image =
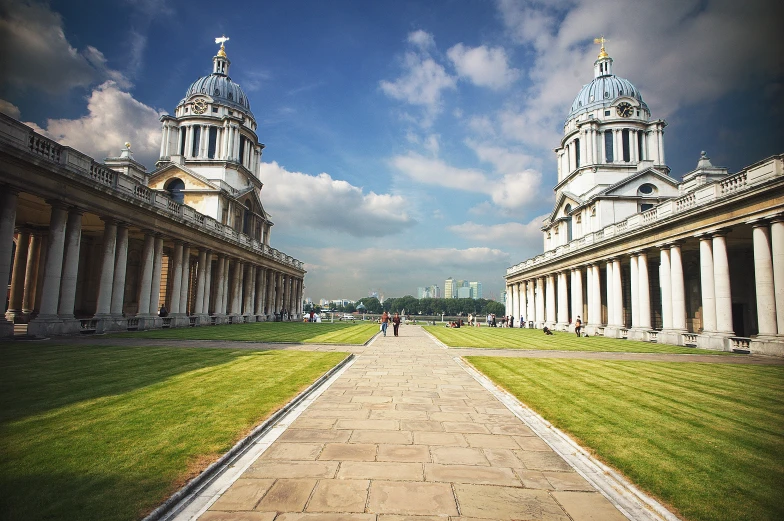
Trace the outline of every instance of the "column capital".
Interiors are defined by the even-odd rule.
[[[745,225],[746,224],[750,225],[754,228],[765,227],[769,226],[769,222],[768,219],[763,217],[764,218],[757,218],[746,221]]]
[[[116,217],[106,216],[101,216],[100,218],[105,224],[109,224],[120,225],[120,221],[115,218]]]
[[[69,209],[67,203],[57,199],[46,199],[45,202],[51,206],[51,207],[65,210]]]

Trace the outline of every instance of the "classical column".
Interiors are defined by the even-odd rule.
[[[250,272],[251,276],[250,287],[251,289],[250,294],[250,298],[248,314],[253,315],[255,320],[256,310],[256,305],[257,283],[258,281],[257,272],[261,268],[252,264]]]
[[[117,224],[112,218],[101,218],[104,222],[104,229],[102,251],[102,262],[100,275],[95,318],[109,318],[111,311],[112,289],[113,285],[115,262],[117,231]]]
[[[537,279],[536,313],[537,322],[542,323],[546,322],[546,316],[545,309],[546,307],[545,280],[544,276]]]
[[[613,321],[617,327],[625,327],[623,308],[623,295],[622,272],[619,258],[613,260],[613,306],[614,314]]]
[[[224,289],[225,283],[224,276],[226,257],[222,254],[218,254],[216,269],[215,301],[213,314],[218,315],[223,314],[222,307]]]
[[[127,264],[128,242],[128,227],[120,225],[117,230],[116,249],[116,254],[112,289],[111,308],[111,315],[115,318],[123,318],[125,284]]]
[[[27,263],[25,270],[25,279],[24,292],[22,302],[22,308],[24,316],[29,317],[34,308],[34,299],[36,288],[38,263],[40,254],[41,238],[39,234],[35,233],[31,235]]]
[[[253,271],[253,265],[247,263],[244,270],[243,288],[243,296],[242,315],[252,315],[252,290],[253,282],[255,279]]]
[[[57,309],[59,302],[59,293],[61,278],[67,216],[67,209],[60,202],[51,202],[51,212],[48,241],[48,251],[46,257],[42,287],[40,314],[28,324],[28,335],[48,334],[54,331],[45,324],[61,323],[57,314]]]
[[[770,240],[770,232],[768,222],[759,221],[752,224],[753,228],[753,242],[755,282],[758,325],[758,334],[762,336],[777,335],[776,308],[771,247]]]
[[[585,317],[583,317],[584,313],[583,292],[582,268],[577,267],[573,273],[573,308],[574,310],[572,318],[573,323],[577,316],[579,316],[583,325],[587,324]]]
[[[0,185],[0,226],[0,281],[8,281],[11,274],[14,235],[18,192],[6,185]],[[5,319],[5,307],[4,305],[3,313],[0,317],[0,336],[13,336],[13,323],[9,322]]]
[[[772,220],[771,225],[771,240],[772,258],[774,281],[774,291],[776,308],[777,324],[777,330],[779,335],[784,335],[784,216],[780,215]]]
[[[181,312],[180,307],[180,298],[182,286],[183,260],[183,243],[175,240],[173,253],[170,266],[172,266],[169,275],[172,279],[170,302],[170,309],[169,311],[171,315],[178,314]]]
[[[230,288],[230,282],[231,282],[229,277],[230,273],[231,259],[227,256],[224,265],[224,274],[223,279],[224,283],[221,306],[222,312],[224,315],[228,314],[228,307]]]
[[[274,313],[274,299],[275,274],[272,269],[268,268],[266,270],[265,295],[265,314],[269,315],[270,314]]]
[[[676,243],[671,245],[670,250],[672,290],[671,296],[672,300],[672,328],[678,330],[686,330],[685,288],[680,245]]]
[[[19,230],[17,237],[17,245],[14,257],[13,268],[11,275],[11,282],[8,311],[6,313],[6,319],[13,323],[15,316],[22,316],[22,305],[24,290],[27,261],[30,239],[30,232],[27,230]],[[2,282],[4,287],[5,281]]]
[[[588,264],[586,270],[586,278],[587,300],[587,314],[584,318],[584,324],[595,324],[596,322],[595,318],[596,314],[594,298],[593,294],[594,290],[593,279],[593,264]]]
[[[154,250],[155,238],[150,232],[146,232],[142,251],[141,262],[141,271],[140,284],[138,290],[138,311],[137,316],[146,316],[151,314],[150,309],[150,300],[154,258]]]
[[[713,233],[712,248],[713,259],[716,315],[716,330],[721,333],[727,335],[734,335],[734,331],[732,315],[732,304],[729,267],[726,245],[726,230]]]
[[[265,283],[266,269],[259,265],[256,270],[256,287],[255,298],[254,315],[264,315],[264,309]]]
[[[546,277],[545,296],[545,310],[546,320],[550,325],[554,325],[556,321],[556,303],[555,282],[553,274]]]
[[[637,254],[633,252],[630,258],[630,278],[631,300],[630,304],[632,320],[632,328],[639,328],[639,284],[638,263]]]
[[[239,315],[241,310],[239,308],[240,304],[241,278],[244,266],[241,261],[238,260],[234,262],[235,266],[231,281],[231,306],[229,312],[230,315]]]
[[[187,314],[188,310],[190,282],[190,246],[186,244],[187,245],[183,245],[182,256],[182,275],[181,273],[182,280],[180,288],[179,313],[183,314]]]
[[[209,315],[212,291],[211,292],[212,284],[212,259],[213,255],[212,251],[206,249],[205,256],[205,275],[204,290],[202,308],[202,314]]]
[[[206,261],[207,253],[204,248],[200,248],[198,252],[197,282],[196,285],[196,296],[194,308],[194,313],[200,315],[204,313],[204,301],[206,277],[206,270],[207,266]]]
[[[714,270],[714,264],[712,248],[712,238],[708,235],[701,235],[699,239],[700,263],[700,275],[702,302],[702,328],[704,332],[712,332],[716,330],[716,310],[715,293]]]
[[[68,215],[65,240],[65,252],[63,262],[62,274],[58,312],[59,317],[64,320],[73,320],[78,272],[80,252],[82,217],[82,211],[78,209],[71,209]]]
[[[639,327],[647,330],[651,328],[651,315],[650,300],[649,279],[647,259],[647,254],[641,251],[637,256],[638,289],[639,317]]]
[[[150,302],[150,312],[152,315],[156,315],[158,311],[158,306],[160,299],[160,291],[162,271],[163,242],[163,238],[159,236],[154,237],[153,268],[151,283]]]
[[[671,276],[670,251],[668,246],[662,246],[660,252],[661,257],[660,270],[661,303],[662,311],[662,329],[672,329],[672,325],[673,321],[672,316],[672,287]]]
[[[615,313],[614,309],[615,305],[615,299],[614,284],[615,280],[613,274],[613,263],[611,259],[606,262],[606,278],[607,282],[606,287],[607,317],[607,325],[615,325]]]
[[[594,278],[593,287],[596,315],[596,325],[603,325],[604,323],[602,309],[601,277],[601,267],[598,263],[594,265],[593,276]]]
[[[557,281],[557,320],[558,324],[567,329],[569,323],[568,308],[569,301],[568,300],[568,289],[566,272],[561,271],[557,273],[558,278]]]

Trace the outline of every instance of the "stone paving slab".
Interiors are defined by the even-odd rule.
[[[516,519],[559,520],[626,519],[624,515],[453,359],[453,353],[435,344],[419,327],[402,327],[400,337],[379,337],[362,351],[351,366],[337,378],[199,519],[210,521],[239,520],[349,520],[399,521]]]

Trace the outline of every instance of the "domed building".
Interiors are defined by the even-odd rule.
[[[130,142],[118,156],[101,162],[54,141],[14,119],[0,113],[0,161],[4,166],[0,186],[0,280],[10,280],[5,316],[0,316],[0,336],[11,336],[20,331],[36,336],[293,319],[300,317],[305,272],[302,262],[269,246],[272,223],[261,202],[262,183],[258,176],[263,146],[256,135],[257,124],[244,90],[230,78],[224,37],[216,40],[222,46],[212,60],[212,73],[193,82],[172,114],[163,116],[160,156],[152,173],[134,159]]]
[[[772,156],[730,175],[725,168],[715,167],[703,151],[694,170],[676,180],[665,163],[664,142],[665,121],[652,118],[652,112],[633,83],[613,73],[613,60],[603,46],[593,66],[593,80],[581,88],[568,112],[560,145],[555,150],[558,171],[554,207],[542,224],[544,253],[507,268],[506,312],[519,319],[522,326],[574,332],[574,323],[579,317],[585,334],[722,350],[784,355],[784,155]]]

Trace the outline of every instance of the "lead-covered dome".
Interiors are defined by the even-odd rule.
[[[249,113],[251,112],[250,105],[248,99],[240,85],[234,82],[227,76],[214,73],[210,75],[200,78],[191,84],[186,93],[185,97],[186,99],[195,94],[204,94],[210,96],[217,101]]]
[[[596,78],[588,84],[584,85],[574,100],[568,118],[585,110],[592,110],[599,107],[611,105],[614,100],[621,97],[631,97],[639,101],[642,107],[648,109],[647,105],[643,100],[642,96],[638,89],[628,80],[614,75],[607,75]]]

